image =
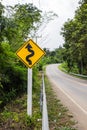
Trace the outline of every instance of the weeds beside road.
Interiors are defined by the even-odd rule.
[[[46,88],[47,99],[48,107],[48,114],[49,120],[50,130],[76,130],[76,125],[75,127],[76,122],[74,121],[73,116],[69,111],[67,108],[62,105],[60,100],[58,99],[57,98],[55,93],[53,92],[51,83],[49,81],[47,77],[45,78]]]
[[[40,112],[40,104],[39,100],[40,96],[40,84],[33,92],[33,115],[31,119],[29,116],[27,116],[26,108],[27,110],[27,96],[28,95],[24,94],[19,97],[18,97],[13,101],[6,105],[2,111],[0,113],[0,130],[41,130],[42,126],[42,122],[41,118],[42,116]],[[46,92],[47,100],[48,112],[49,122],[50,130],[76,130],[75,127],[75,121],[74,121],[72,116],[66,107],[65,107],[61,104],[60,100],[57,99],[55,94],[52,89],[51,85],[46,76],[45,75],[45,80]],[[40,76],[39,74],[39,77],[41,80]]]

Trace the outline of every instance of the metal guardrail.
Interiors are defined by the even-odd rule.
[[[41,101],[40,106],[40,108],[42,112],[42,130],[49,130],[49,126],[48,117],[47,104],[46,98],[45,87],[44,78],[44,74],[42,74],[42,81],[41,94],[42,92],[41,96],[41,100],[39,101]]]
[[[87,76],[85,75],[78,74],[70,72],[70,74],[81,77],[86,78],[87,78]]]
[[[87,75],[78,74],[70,72],[68,73],[76,76],[78,76],[83,78],[87,78]],[[67,73],[69,72],[64,69],[61,69],[65,72]]]

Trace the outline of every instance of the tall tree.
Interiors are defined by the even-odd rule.
[[[14,49],[17,49],[20,45],[21,44],[28,38],[28,35],[32,32],[30,31],[35,29],[35,24],[39,22],[40,22],[41,16],[41,11],[36,8],[36,7],[31,4],[26,4],[22,5],[18,4],[19,5],[15,5],[13,9],[13,7],[11,7],[13,13],[11,17],[8,20],[7,29],[8,27],[9,33],[8,35],[7,33],[7,39],[8,39],[10,44],[12,45]]]
[[[34,28],[34,24],[40,21],[41,15],[40,12],[36,7],[33,7],[31,4],[29,5],[17,5],[15,7],[9,7],[9,12],[7,13],[8,14],[7,16],[4,15],[4,9],[7,9],[8,7],[6,8],[3,6],[0,1],[0,107],[3,106],[7,102],[10,101],[13,98],[17,96],[17,94],[19,94],[25,90],[26,90],[26,68],[18,60],[14,52],[16,49],[18,49],[19,46],[20,46],[20,44],[23,44],[24,41],[28,37],[28,35],[30,33],[30,31],[32,28]],[[9,15],[8,13],[12,13]],[[29,17],[31,15],[31,17]]]
[[[64,25],[62,29],[62,34],[65,39],[65,43],[64,46],[66,49],[66,54],[65,52],[66,58],[66,60],[70,69],[74,66],[71,64],[75,64],[73,65],[77,64],[79,72],[80,73],[86,74],[87,72],[86,70],[87,66],[87,4],[84,2],[82,2],[81,6],[77,9],[75,13],[75,17],[71,20],[68,20]]]

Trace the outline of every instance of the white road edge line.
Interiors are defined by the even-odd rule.
[[[62,88],[58,87],[76,106],[79,107],[81,111],[84,112],[87,115],[87,111],[82,108],[78,103],[76,103],[76,101],[74,100]],[[55,84],[54,80],[52,78],[50,78],[52,82],[53,81],[54,83]],[[84,83],[79,83],[78,81],[75,81],[76,83],[79,83],[80,85]],[[70,79],[66,78],[67,80],[70,80]],[[56,74],[57,74],[57,71]],[[54,72],[55,73],[55,72]],[[61,76],[60,76],[61,77]],[[64,78],[65,78],[65,77]],[[71,80],[72,81],[72,80]],[[57,85],[56,86],[57,86]],[[87,85],[86,85],[87,86]]]
[[[87,111],[82,108],[77,102],[76,104],[76,101],[71,98],[64,90],[59,87],[58,87],[70,100],[78,107],[79,107],[81,111],[83,111],[86,115],[87,113]],[[54,82],[52,78],[51,80]],[[57,86],[57,85],[56,84],[56,86]]]

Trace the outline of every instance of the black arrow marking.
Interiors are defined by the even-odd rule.
[[[33,50],[32,49],[31,51],[32,47],[29,43],[25,48],[27,48],[29,52],[30,52],[32,53],[27,56],[26,55],[26,59],[30,66],[31,64],[32,66],[32,61],[30,60],[30,56],[31,57],[35,54]]]

